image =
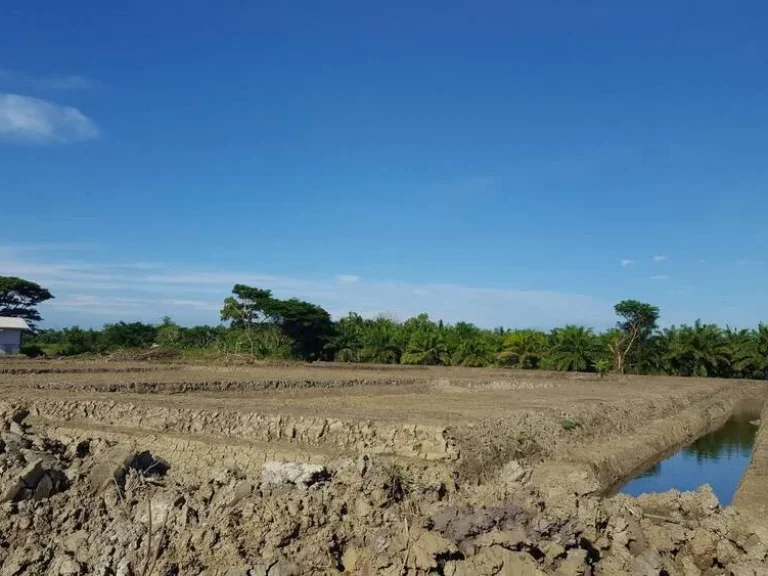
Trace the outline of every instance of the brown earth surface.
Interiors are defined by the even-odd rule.
[[[768,574],[768,521],[754,511],[767,509],[768,430],[761,426],[753,461],[732,507],[722,509],[708,490],[631,498],[622,495],[607,497],[613,486],[639,467],[717,427],[744,404],[760,408],[768,395],[767,383],[657,377],[597,377],[593,375],[482,369],[381,367],[337,365],[213,366],[91,361],[4,360],[0,362],[0,576],[20,574],[408,574],[682,574]]]

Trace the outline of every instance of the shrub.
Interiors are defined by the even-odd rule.
[[[45,355],[45,353],[41,346],[34,344],[27,344],[20,347],[20,353],[30,358],[35,358],[40,357]]]

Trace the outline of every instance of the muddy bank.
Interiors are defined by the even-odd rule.
[[[768,530],[733,509],[721,510],[711,492],[603,499],[592,496],[546,495],[533,482],[531,468],[509,461],[492,480],[480,486],[463,484],[424,465],[398,464],[376,456],[341,459],[332,465],[268,461],[247,471],[219,465],[195,479],[174,466],[171,455],[148,450],[138,440],[117,443],[99,436],[53,439],[44,430],[29,426],[23,409],[5,405],[0,420],[0,574],[103,575],[175,574],[278,575],[362,574],[415,575],[580,575],[667,574],[672,575],[765,574]]]
[[[761,407],[768,398],[768,388],[762,385],[748,385],[737,388],[724,388],[697,399],[666,416],[646,419],[643,425],[618,437],[601,438],[582,446],[575,446],[562,457],[554,458],[537,468],[535,481],[539,485],[555,492],[569,491],[581,494],[600,493],[604,495],[612,495],[623,481],[652,464],[661,460],[703,435],[719,428],[737,411],[742,410],[746,402]]]
[[[768,427],[765,422],[768,417],[768,406],[766,406],[762,413],[760,420],[760,426],[755,439],[751,462],[734,497],[733,506],[747,513],[753,514],[759,517],[766,518],[768,514]]]

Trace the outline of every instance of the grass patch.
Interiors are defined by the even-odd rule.
[[[582,428],[584,425],[583,421],[576,419],[564,419],[561,423],[563,429],[567,431],[571,431],[577,429]]]

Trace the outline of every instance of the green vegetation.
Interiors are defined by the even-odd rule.
[[[335,322],[322,307],[296,299],[279,300],[270,291],[238,284],[222,306],[221,319],[229,325],[182,327],[166,316],[159,325],[120,322],[106,325],[100,330],[73,328],[40,331],[26,341],[30,353],[37,354],[41,349],[48,355],[104,354],[121,349],[149,349],[153,346],[178,357],[215,357],[231,354],[266,359],[479,367],[490,366],[593,372],[603,376],[610,371],[618,373],[768,379],[768,325],[761,324],[754,330],[735,330],[701,322],[658,330],[659,308],[633,300],[622,301],[614,307],[619,319],[615,327],[599,334],[587,327],[570,325],[547,331],[531,330],[483,329],[464,321],[450,326],[422,314],[401,322],[387,317],[365,318],[353,312]]]
[[[46,289],[33,282],[16,277],[0,276],[0,316],[19,317],[25,319],[32,329],[42,319],[36,307],[41,303],[53,298],[50,292]]]
[[[563,429],[567,431],[571,431],[575,429],[582,428],[583,426],[583,421],[576,419],[564,419],[561,423]]]

